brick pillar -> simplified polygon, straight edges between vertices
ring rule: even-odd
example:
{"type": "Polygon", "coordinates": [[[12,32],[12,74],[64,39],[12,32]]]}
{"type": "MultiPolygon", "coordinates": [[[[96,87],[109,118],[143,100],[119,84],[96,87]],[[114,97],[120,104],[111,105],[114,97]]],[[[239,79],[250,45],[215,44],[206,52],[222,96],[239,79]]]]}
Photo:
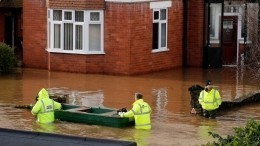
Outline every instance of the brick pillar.
{"type": "Polygon", "coordinates": [[[202,66],[203,60],[203,32],[204,12],[204,0],[197,0],[195,1],[188,1],[188,28],[187,53],[187,65],[190,66],[202,66]]]}
{"type": "Polygon", "coordinates": [[[47,67],[47,53],[45,49],[46,49],[47,45],[47,9],[43,0],[24,0],[23,3],[23,62],[25,67],[41,68],[46,69],[47,67]]]}

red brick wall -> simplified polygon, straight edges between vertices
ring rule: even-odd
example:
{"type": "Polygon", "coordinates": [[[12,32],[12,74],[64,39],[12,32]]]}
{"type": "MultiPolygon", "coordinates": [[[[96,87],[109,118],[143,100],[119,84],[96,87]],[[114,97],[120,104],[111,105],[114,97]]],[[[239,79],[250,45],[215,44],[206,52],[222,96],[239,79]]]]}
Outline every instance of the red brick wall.
{"type": "Polygon", "coordinates": [[[105,73],[104,66],[104,55],[81,55],[57,53],[51,53],[50,56],[50,70],[57,71],[75,72],[80,73],[105,73]]]}
{"type": "Polygon", "coordinates": [[[78,9],[82,10],[83,9],[92,9],[90,10],[97,9],[104,9],[105,7],[105,0],[49,0],[48,4],[47,4],[49,8],[61,8],[74,9],[78,9]]]}
{"type": "Polygon", "coordinates": [[[0,10],[0,42],[3,42],[4,38],[4,12],[0,10]]]}
{"type": "Polygon", "coordinates": [[[47,45],[46,28],[47,24],[46,19],[46,13],[47,9],[41,1],[24,0],[24,21],[24,63],[26,67],[49,68],[50,70],[89,73],[123,74],[127,75],[162,70],[182,66],[182,36],[183,28],[182,24],[183,14],[183,10],[182,1],[173,1],[172,7],[168,9],[168,44],[169,51],[156,53],[152,53],[152,11],[148,2],[142,3],[106,3],[104,15],[104,44],[105,54],[101,55],[80,55],[74,54],[52,53],[48,54],[45,50],[47,45]]]}
{"type": "Polygon", "coordinates": [[[168,45],[169,51],[156,53],[152,53],[152,10],[150,7],[149,3],[131,3],[127,4],[117,3],[107,3],[106,7],[105,18],[106,19],[105,24],[105,48],[108,56],[106,57],[107,65],[105,66],[109,72],[119,72],[125,74],[134,74],[154,71],[172,68],[182,65],[182,33],[183,29],[182,24],[182,2],[174,1],[172,7],[168,9],[168,45]],[[111,65],[115,67],[110,68],[111,65]]]}
{"type": "Polygon", "coordinates": [[[105,33],[104,31],[105,37],[105,53],[106,51],[105,59],[105,63],[106,65],[104,67],[107,73],[113,73],[130,74],[130,42],[131,30],[130,21],[132,21],[131,14],[133,10],[132,9],[131,4],[111,3],[107,3],[106,5],[105,16],[105,33]]]}
{"type": "Polygon", "coordinates": [[[47,52],[45,51],[47,44],[47,10],[45,4],[43,0],[24,0],[23,3],[23,49],[23,62],[25,67],[40,68],[42,68],[46,69],[47,67],[47,52]]]}
{"type": "Polygon", "coordinates": [[[197,0],[195,1],[188,1],[188,35],[187,58],[187,62],[188,66],[202,66],[203,58],[203,29],[204,9],[204,0],[197,0]]]}

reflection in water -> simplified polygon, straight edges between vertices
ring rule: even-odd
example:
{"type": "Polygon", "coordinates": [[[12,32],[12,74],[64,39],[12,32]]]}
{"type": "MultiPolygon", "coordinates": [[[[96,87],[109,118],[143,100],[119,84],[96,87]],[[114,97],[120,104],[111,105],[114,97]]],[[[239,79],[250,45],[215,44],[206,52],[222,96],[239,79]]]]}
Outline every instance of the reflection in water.
{"type": "Polygon", "coordinates": [[[83,91],[72,90],[68,88],[64,87],[60,88],[54,87],[56,88],[47,88],[48,91],[50,95],[68,95],[68,99],[67,99],[69,104],[76,105],[80,105],[90,107],[103,107],[104,95],[104,94],[102,90],[92,91],[87,91],[81,92],[83,91]]]}
{"type": "Polygon", "coordinates": [[[134,136],[134,141],[136,141],[139,145],[146,146],[147,146],[149,141],[150,141],[149,138],[150,138],[151,130],[139,130],[135,129],[134,131],[134,135],[133,138],[134,136]]]}
{"type": "Polygon", "coordinates": [[[156,120],[164,121],[167,120],[167,108],[166,110],[168,100],[167,97],[167,92],[166,88],[162,88],[158,89],[153,89],[152,91],[152,95],[154,99],[155,97],[156,105],[157,106],[153,107],[153,113],[154,115],[152,116],[156,117],[156,120]]]}
{"type": "Polygon", "coordinates": [[[57,131],[56,127],[54,123],[45,124],[36,122],[31,123],[33,124],[32,131],[37,132],[53,133],[55,133],[55,131],[57,131]]]}
{"type": "Polygon", "coordinates": [[[50,72],[45,70],[23,69],[16,74],[0,76],[0,126],[7,128],[51,132],[61,134],[113,139],[131,140],[135,141],[141,146],[145,145],[154,146],[193,145],[205,143],[212,139],[207,133],[209,130],[218,133],[226,135],[233,133],[233,127],[245,125],[247,118],[251,118],[260,119],[260,105],[259,103],[234,109],[223,113],[214,120],[206,119],[197,115],[190,115],[190,95],[188,89],[191,86],[197,84],[204,86],[206,80],[211,79],[218,88],[221,93],[223,100],[231,100],[242,96],[259,88],[245,75],[233,68],[226,68],[209,70],[198,68],[188,68],[186,69],[178,69],[148,74],[132,76],[118,76],[104,75],[80,74],[57,72],[50,72]],[[133,94],[138,91],[144,94],[144,100],[149,103],[152,108],[152,130],[139,132],[132,127],[120,128],[116,128],[58,121],[47,127],[47,129],[35,123],[36,118],[32,116],[29,110],[21,109],[15,109],[12,105],[19,104],[30,104],[35,102],[35,96],[43,86],[51,93],[62,94],[69,94],[69,103],[78,105],[117,108],[128,107],[130,110],[134,101],[133,94]]]}

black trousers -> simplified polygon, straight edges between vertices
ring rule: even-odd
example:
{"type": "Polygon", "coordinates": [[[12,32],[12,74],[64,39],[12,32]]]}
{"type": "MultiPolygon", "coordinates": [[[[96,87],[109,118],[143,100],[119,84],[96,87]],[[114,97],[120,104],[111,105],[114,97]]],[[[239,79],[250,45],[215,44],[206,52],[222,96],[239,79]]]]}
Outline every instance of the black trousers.
{"type": "Polygon", "coordinates": [[[203,110],[203,116],[207,118],[215,118],[217,113],[217,109],[209,111],[204,109],[203,110]]]}

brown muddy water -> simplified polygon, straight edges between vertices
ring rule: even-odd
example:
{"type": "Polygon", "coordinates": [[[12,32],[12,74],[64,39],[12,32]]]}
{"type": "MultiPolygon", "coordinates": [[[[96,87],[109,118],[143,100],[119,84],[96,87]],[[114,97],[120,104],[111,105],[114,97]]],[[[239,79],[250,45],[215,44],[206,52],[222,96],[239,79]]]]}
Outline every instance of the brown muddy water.
{"type": "Polygon", "coordinates": [[[215,139],[208,135],[208,130],[223,135],[233,134],[233,127],[244,126],[248,118],[252,118],[260,120],[260,104],[258,103],[245,106],[228,111],[220,115],[215,119],[208,119],[190,114],[190,95],[188,89],[191,86],[197,84],[204,86],[206,80],[211,79],[221,93],[223,100],[231,100],[240,97],[258,89],[257,84],[251,82],[252,80],[235,68],[231,68],[213,69],[209,70],[198,68],[190,68],[186,69],[177,69],[148,74],[132,76],[119,76],[105,75],[81,74],[58,72],[50,72],[46,70],[26,69],[18,69],[16,74],[8,75],[0,75],[0,127],[23,130],[47,132],[61,134],[99,138],[127,140],[136,141],[139,146],[192,146],[206,143],[215,139]],[[152,130],[148,131],[135,130],[134,127],[118,128],[82,124],[59,121],[44,127],[35,122],[35,117],[32,116],[29,110],[21,109],[16,109],[11,105],[22,104],[30,104],[35,102],[35,96],[42,87],[49,89],[47,90],[52,93],[65,93],[70,95],[70,103],[79,105],[105,107],[117,108],[126,107],[130,109],[134,100],[133,96],[136,91],[140,92],[144,94],[144,100],[150,104],[153,110],[152,115],[152,130]]]}

